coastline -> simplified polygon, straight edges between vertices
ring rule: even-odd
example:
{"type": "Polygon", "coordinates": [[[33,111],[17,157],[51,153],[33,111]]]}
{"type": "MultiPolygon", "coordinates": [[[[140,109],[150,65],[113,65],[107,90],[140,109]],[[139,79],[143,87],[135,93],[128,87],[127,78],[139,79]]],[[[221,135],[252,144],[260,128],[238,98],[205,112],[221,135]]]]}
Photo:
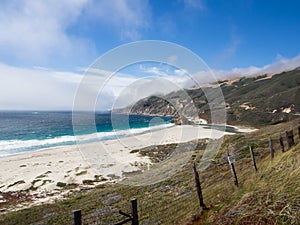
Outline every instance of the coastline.
{"type": "MultiPolygon", "coordinates": [[[[8,156],[0,157],[1,168],[0,175],[0,203],[5,203],[5,199],[1,193],[17,193],[21,191],[30,191],[26,194],[33,196],[27,206],[37,204],[44,202],[49,202],[64,198],[70,194],[68,193],[92,188],[107,182],[115,182],[121,178],[124,173],[140,171],[140,166],[151,164],[151,160],[146,156],[141,156],[136,150],[155,145],[161,145],[186,142],[197,139],[208,138],[217,139],[222,137],[227,134],[235,134],[217,130],[209,129],[195,125],[182,125],[169,127],[148,133],[136,134],[118,139],[70,146],[65,146],[8,156]],[[96,161],[96,166],[91,164],[96,161]]],[[[14,206],[13,210],[26,207],[23,205],[19,206],[14,206]]]]}
{"type": "Polygon", "coordinates": [[[30,189],[45,189],[50,190],[59,189],[56,182],[62,182],[68,184],[82,184],[83,180],[94,180],[95,176],[108,178],[116,178],[121,177],[123,172],[126,172],[138,170],[137,164],[151,163],[149,159],[130,152],[133,150],[155,145],[161,145],[173,143],[185,142],[200,138],[218,138],[223,137],[223,132],[219,131],[215,131],[212,137],[212,129],[206,129],[200,126],[185,125],[183,126],[174,126],[159,130],[155,130],[150,133],[143,133],[138,135],[134,135],[118,139],[79,145],[75,145],[59,147],[14,155],[1,157],[0,160],[1,167],[0,176],[0,192],[25,190],[30,189]],[[91,161],[88,157],[92,157],[99,165],[97,169],[91,166],[87,161],[91,161]]]}

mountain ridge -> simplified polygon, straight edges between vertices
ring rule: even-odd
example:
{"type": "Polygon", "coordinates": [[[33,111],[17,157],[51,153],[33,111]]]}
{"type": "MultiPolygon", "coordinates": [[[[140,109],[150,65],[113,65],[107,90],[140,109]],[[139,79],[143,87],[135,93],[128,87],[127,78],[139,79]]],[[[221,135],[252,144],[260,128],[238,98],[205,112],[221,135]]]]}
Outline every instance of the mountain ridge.
{"type": "Polygon", "coordinates": [[[258,126],[270,124],[275,124],[280,122],[287,121],[300,115],[300,99],[296,96],[300,96],[300,67],[293,70],[270,75],[261,75],[254,77],[242,77],[232,80],[221,80],[217,82],[218,87],[213,86],[200,88],[192,88],[170,93],[164,96],[151,96],[140,100],[133,105],[122,109],[114,110],[120,113],[127,113],[166,116],[177,116],[182,115],[182,109],[193,117],[197,116],[201,119],[211,122],[210,113],[210,107],[206,96],[215,93],[217,88],[221,88],[224,97],[228,124],[239,125],[245,125],[258,126]],[[196,116],[192,109],[193,106],[197,111],[196,116]],[[193,105],[190,104],[188,98],[193,101],[193,105]],[[182,95],[187,95],[188,97],[183,98],[182,95]]]}

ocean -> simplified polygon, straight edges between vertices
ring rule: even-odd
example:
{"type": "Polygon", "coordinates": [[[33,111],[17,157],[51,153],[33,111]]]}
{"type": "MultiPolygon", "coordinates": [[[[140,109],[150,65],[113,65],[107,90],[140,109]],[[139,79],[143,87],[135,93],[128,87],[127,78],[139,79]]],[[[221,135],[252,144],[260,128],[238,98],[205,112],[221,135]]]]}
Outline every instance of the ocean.
{"type": "MultiPolygon", "coordinates": [[[[74,135],[72,120],[72,112],[65,112],[28,111],[0,111],[0,157],[28,152],[61,146],[72,145],[77,144],[74,135]]],[[[173,125],[170,117],[157,117],[141,115],[131,115],[115,114],[99,112],[94,114],[94,124],[85,124],[81,130],[76,130],[76,135],[81,135],[80,139],[85,141],[86,143],[100,141],[110,140],[134,134],[139,134],[147,132],[154,129],[162,129],[173,125]],[[91,135],[96,131],[97,133],[97,140],[94,139],[95,135],[91,135]]]]}

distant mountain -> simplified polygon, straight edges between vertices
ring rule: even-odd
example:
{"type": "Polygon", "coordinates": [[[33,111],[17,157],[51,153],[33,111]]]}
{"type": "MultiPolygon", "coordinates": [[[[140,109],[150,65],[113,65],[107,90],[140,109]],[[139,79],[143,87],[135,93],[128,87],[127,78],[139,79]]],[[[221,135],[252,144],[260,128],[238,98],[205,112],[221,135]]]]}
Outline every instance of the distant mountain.
{"type": "Polygon", "coordinates": [[[132,106],[116,111],[126,113],[156,115],[182,115],[183,112],[193,113],[193,106],[197,107],[197,113],[200,118],[210,121],[210,108],[206,96],[209,95],[211,99],[217,91],[217,86],[221,87],[226,104],[227,120],[229,124],[241,124],[258,126],[260,125],[273,124],[289,120],[300,115],[300,68],[294,70],[273,75],[263,75],[255,77],[243,77],[233,80],[224,80],[204,88],[196,88],[173,92],[164,96],[152,96],[141,100],[132,106]]]}

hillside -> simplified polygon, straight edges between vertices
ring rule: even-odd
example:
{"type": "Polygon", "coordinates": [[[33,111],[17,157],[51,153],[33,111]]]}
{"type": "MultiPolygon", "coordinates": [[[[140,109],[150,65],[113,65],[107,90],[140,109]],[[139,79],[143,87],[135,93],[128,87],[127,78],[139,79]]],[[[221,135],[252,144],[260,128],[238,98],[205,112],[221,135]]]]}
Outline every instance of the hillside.
{"type": "MultiPolygon", "coordinates": [[[[243,77],[230,82],[228,80],[218,81],[222,90],[226,104],[227,120],[229,124],[240,124],[258,126],[277,123],[295,118],[295,115],[299,115],[300,109],[300,78],[300,68],[294,70],[273,75],[274,76],[265,75],[254,77],[243,77]]],[[[184,110],[192,113],[191,104],[187,104],[188,101],[186,95],[193,100],[193,103],[197,109],[199,117],[208,120],[210,119],[210,109],[206,98],[205,93],[210,95],[216,91],[215,86],[190,89],[171,93],[165,96],[153,96],[143,99],[126,109],[116,110],[119,112],[123,112],[137,114],[164,115],[172,115],[181,114],[180,110],[184,110]]]]}
{"type": "MultiPolygon", "coordinates": [[[[300,123],[299,119],[288,122],[269,126],[251,133],[238,134],[231,136],[226,136],[217,157],[213,160],[209,168],[204,171],[200,171],[204,201],[208,209],[201,212],[199,206],[192,168],[193,162],[199,162],[205,146],[206,140],[199,140],[196,150],[192,151],[190,161],[178,172],[168,179],[159,183],[140,187],[122,185],[117,183],[113,184],[99,184],[96,189],[90,190],[86,189],[79,192],[74,191],[69,193],[66,200],[57,201],[53,204],[45,204],[14,212],[3,213],[9,204],[1,205],[1,211],[0,224],[71,224],[72,210],[77,209],[82,209],[83,219],[83,224],[113,224],[124,218],[117,211],[130,212],[130,199],[134,197],[138,200],[139,217],[141,225],[166,224],[211,224],[215,225],[238,224],[300,224],[300,185],[299,181],[300,173],[300,142],[297,127],[300,123]],[[279,134],[294,127],[296,145],[285,152],[281,152],[278,140],[279,134]],[[234,185],[227,159],[227,151],[236,156],[235,166],[239,182],[239,188],[234,185]],[[253,171],[249,149],[249,145],[253,145],[258,169],[257,173],[253,171]],[[271,161],[268,146],[268,137],[272,137],[275,151],[275,158],[271,161]]],[[[154,162],[165,160],[165,156],[175,147],[171,144],[138,150],[141,155],[147,155],[150,151],[154,162]]],[[[24,204],[25,199],[22,200],[23,193],[19,193],[19,203],[24,204]]]]}

